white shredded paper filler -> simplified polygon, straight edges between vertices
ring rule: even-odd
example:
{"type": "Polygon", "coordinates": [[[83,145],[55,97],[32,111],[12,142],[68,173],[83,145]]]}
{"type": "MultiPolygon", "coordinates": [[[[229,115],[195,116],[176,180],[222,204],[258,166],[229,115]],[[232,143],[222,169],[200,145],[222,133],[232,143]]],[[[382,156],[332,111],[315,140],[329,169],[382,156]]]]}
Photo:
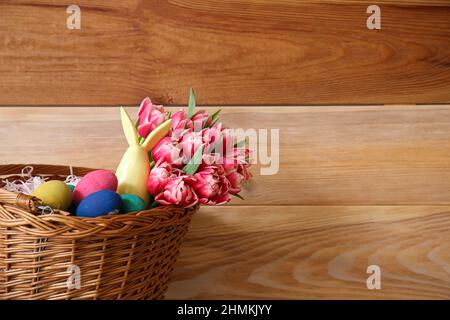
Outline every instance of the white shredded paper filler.
{"type": "MultiPolygon", "coordinates": [[[[21,193],[29,195],[33,193],[35,189],[45,182],[49,178],[44,178],[37,176],[32,177],[33,167],[31,166],[27,166],[22,169],[21,174],[22,180],[18,180],[10,181],[7,179],[3,180],[5,189],[12,192],[21,193]]],[[[72,166],[70,168],[70,175],[66,178],[65,182],[72,185],[76,186],[81,179],[81,178],[73,174],[72,166]]]]}

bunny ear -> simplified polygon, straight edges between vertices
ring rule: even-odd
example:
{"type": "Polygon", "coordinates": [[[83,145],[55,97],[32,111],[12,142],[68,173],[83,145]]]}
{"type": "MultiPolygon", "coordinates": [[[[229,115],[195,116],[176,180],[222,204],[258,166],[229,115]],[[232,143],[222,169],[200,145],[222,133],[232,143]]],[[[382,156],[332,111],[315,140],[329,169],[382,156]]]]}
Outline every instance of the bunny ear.
{"type": "Polygon", "coordinates": [[[171,127],[172,120],[170,119],[163,123],[155,129],[149,134],[145,140],[142,145],[142,148],[147,152],[148,152],[163,138],[167,135],[171,127]]]}
{"type": "Polygon", "coordinates": [[[131,119],[126,111],[122,106],[120,109],[121,114],[121,118],[123,130],[127,141],[129,145],[129,146],[138,145],[138,137],[135,126],[133,124],[131,120],[131,119]]]}

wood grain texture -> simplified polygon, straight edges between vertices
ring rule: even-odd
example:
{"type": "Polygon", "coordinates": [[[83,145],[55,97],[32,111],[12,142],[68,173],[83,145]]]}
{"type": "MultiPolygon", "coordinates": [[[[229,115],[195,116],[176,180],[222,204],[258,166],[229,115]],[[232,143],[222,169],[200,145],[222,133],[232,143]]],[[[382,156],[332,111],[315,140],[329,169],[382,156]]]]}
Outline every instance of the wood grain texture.
{"type": "MultiPolygon", "coordinates": [[[[280,128],[280,159],[279,170],[276,175],[264,176],[260,174],[261,165],[257,163],[252,170],[255,180],[246,186],[243,194],[246,201],[233,201],[233,204],[257,205],[356,204],[450,204],[450,106],[328,107],[278,107],[274,108],[230,107],[222,108],[223,123],[235,128],[280,128]]],[[[68,164],[79,166],[115,169],[126,147],[126,143],[120,125],[118,108],[56,108],[46,107],[10,108],[2,107],[0,111],[0,160],[1,164],[24,163],[68,164]]],[[[129,108],[130,113],[136,114],[136,108],[129,108]]],[[[218,108],[206,108],[211,112],[218,108]]]]}
{"type": "MultiPolygon", "coordinates": [[[[383,5],[391,5],[412,6],[448,6],[448,0],[380,0],[372,4],[383,5]]],[[[302,0],[305,2],[317,4],[323,3],[344,5],[347,4],[361,4],[363,3],[368,5],[373,3],[369,0],[302,0]]],[[[295,2],[297,0],[290,0],[295,2]]],[[[268,2],[269,0],[265,0],[268,2]]]]}
{"type": "Polygon", "coordinates": [[[382,30],[366,29],[368,1],[342,0],[301,1],[237,0],[233,1],[211,0],[92,1],[84,0],[76,1],[82,11],[82,30],[67,30],[66,25],[66,2],[43,0],[0,2],[0,104],[7,105],[100,105],[137,104],[142,97],[149,94],[159,102],[170,104],[185,104],[189,87],[196,87],[200,104],[376,104],[407,103],[450,103],[450,3],[446,1],[404,0],[400,1],[378,1],[382,8],[382,30]]]}
{"type": "Polygon", "coordinates": [[[359,207],[331,206],[266,206],[261,208],[249,207],[230,207],[202,208],[194,219],[181,252],[167,296],[173,299],[215,299],[219,298],[234,299],[434,299],[450,299],[450,207],[438,206],[415,207],[363,206],[359,207]],[[367,275],[366,270],[369,265],[378,265],[381,269],[381,290],[368,290],[366,286],[367,275]]]}
{"type": "MultiPolygon", "coordinates": [[[[274,176],[258,175],[259,165],[254,168],[255,180],[244,191],[245,201],[234,201],[226,207],[203,207],[194,218],[175,271],[167,298],[178,299],[254,298],[261,299],[450,299],[450,123],[450,107],[445,105],[429,106],[304,107],[223,107],[222,120],[232,127],[280,128],[280,172],[274,176]],[[373,264],[380,265],[382,273],[382,290],[368,290],[366,286],[366,267],[373,264]],[[392,206],[363,204],[397,204],[392,206]],[[412,206],[402,206],[398,204],[416,204],[412,206]],[[354,206],[337,205],[346,203],[354,206]]],[[[118,107],[22,107],[0,107],[0,163],[34,162],[75,165],[114,169],[126,145],[120,126],[118,107]]],[[[134,113],[138,111],[135,107],[128,110],[134,113]]]]}

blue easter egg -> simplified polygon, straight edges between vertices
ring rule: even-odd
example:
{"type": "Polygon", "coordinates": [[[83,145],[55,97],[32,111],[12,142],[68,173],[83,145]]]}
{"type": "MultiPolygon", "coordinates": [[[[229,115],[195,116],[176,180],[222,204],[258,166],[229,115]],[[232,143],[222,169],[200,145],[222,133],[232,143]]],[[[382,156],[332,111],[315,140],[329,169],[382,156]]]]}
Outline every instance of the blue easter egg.
{"type": "Polygon", "coordinates": [[[89,195],[82,200],[78,206],[76,211],[76,215],[82,217],[94,217],[111,214],[115,214],[119,213],[121,208],[122,202],[120,195],[113,191],[109,190],[100,190],[89,195]]]}
{"type": "Polygon", "coordinates": [[[141,211],[146,209],[147,207],[146,203],[139,196],[132,194],[123,194],[121,195],[122,201],[122,210],[121,212],[125,213],[141,211]]]}

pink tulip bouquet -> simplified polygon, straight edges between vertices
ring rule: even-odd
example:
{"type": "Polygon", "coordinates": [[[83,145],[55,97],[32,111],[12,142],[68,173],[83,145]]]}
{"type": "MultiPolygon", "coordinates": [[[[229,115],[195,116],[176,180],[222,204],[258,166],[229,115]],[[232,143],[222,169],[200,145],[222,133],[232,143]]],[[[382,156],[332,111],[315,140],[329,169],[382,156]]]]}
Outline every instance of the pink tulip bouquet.
{"type": "Polygon", "coordinates": [[[144,141],[149,134],[168,119],[172,120],[170,132],[148,153],[151,169],[147,183],[147,189],[152,198],[151,208],[161,205],[179,205],[185,207],[190,207],[199,203],[205,205],[220,205],[229,202],[232,195],[243,199],[239,194],[243,183],[251,179],[250,166],[250,152],[243,141],[237,141],[231,129],[225,127],[219,120],[220,110],[209,116],[204,110],[195,111],[195,96],[191,88],[187,111],[182,109],[172,114],[164,109],[163,105],[154,105],[148,97],[143,100],[138,111],[138,118],[136,125],[140,141],[144,141]]]}

